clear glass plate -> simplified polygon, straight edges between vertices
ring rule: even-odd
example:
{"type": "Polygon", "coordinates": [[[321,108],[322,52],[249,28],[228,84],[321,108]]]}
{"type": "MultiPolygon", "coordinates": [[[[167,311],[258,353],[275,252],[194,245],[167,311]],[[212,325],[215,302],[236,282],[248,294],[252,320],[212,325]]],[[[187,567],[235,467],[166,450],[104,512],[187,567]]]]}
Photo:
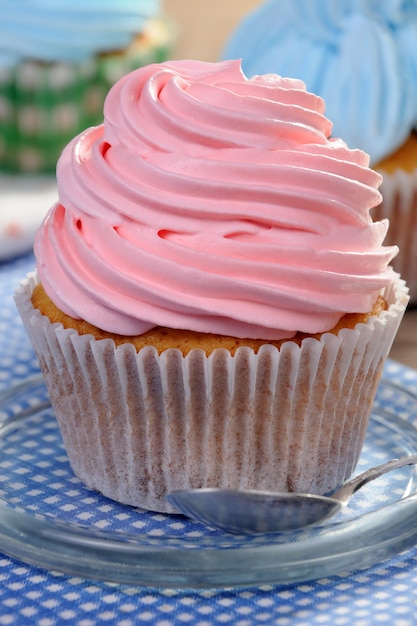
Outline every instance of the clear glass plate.
{"type": "MultiPolygon", "coordinates": [[[[417,467],[409,466],[384,476],[360,490],[345,510],[323,525],[299,531],[248,537],[225,534],[189,520],[180,515],[162,515],[118,504],[84,487],[71,471],[45,387],[40,376],[36,376],[0,395],[0,551],[29,564],[73,575],[119,583],[153,586],[190,587],[247,586],[305,581],[367,566],[405,550],[417,543],[417,467]]],[[[398,385],[383,379],[378,391],[363,452],[357,471],[406,454],[417,453],[417,424],[412,421],[417,414],[417,397],[398,385]]]]}

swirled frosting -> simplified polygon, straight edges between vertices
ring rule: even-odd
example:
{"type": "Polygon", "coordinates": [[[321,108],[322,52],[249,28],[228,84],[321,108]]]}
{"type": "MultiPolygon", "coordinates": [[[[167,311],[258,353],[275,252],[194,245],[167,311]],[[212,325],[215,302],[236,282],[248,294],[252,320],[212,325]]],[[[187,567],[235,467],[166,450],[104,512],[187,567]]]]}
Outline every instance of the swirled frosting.
{"type": "Polygon", "coordinates": [[[417,0],[290,0],[268,0],[245,17],[231,36],[222,55],[225,59],[242,58],[242,67],[247,75],[273,72],[302,79],[309,90],[325,98],[327,114],[334,124],[334,134],[346,141],[349,146],[359,148],[371,155],[371,164],[376,164],[403,144],[417,123],[417,0]]]}
{"type": "Polygon", "coordinates": [[[323,99],[306,91],[303,82],[271,74],[247,79],[237,61],[217,63],[178,61],[147,66],[123,77],[110,91],[104,106],[104,125],[88,129],[65,148],[57,167],[59,201],[50,211],[34,241],[38,270],[44,289],[60,309],[74,318],[81,318],[105,330],[127,335],[142,334],[156,325],[249,338],[274,339],[293,336],[296,331],[321,332],[330,329],[345,312],[369,312],[380,289],[391,282],[394,275],[389,264],[398,249],[381,246],[388,226],[386,221],[373,223],[369,210],[380,202],[380,175],[368,167],[369,155],[349,148],[340,140],[330,139],[331,124],[325,116],[323,99]]]}
{"type": "Polygon", "coordinates": [[[27,0],[23,2],[14,0],[0,0],[0,67],[12,67],[24,59],[33,59],[43,61],[58,61],[79,62],[89,58],[96,53],[122,49],[129,45],[135,35],[141,32],[148,19],[159,14],[160,8],[160,0],[27,0]]]}

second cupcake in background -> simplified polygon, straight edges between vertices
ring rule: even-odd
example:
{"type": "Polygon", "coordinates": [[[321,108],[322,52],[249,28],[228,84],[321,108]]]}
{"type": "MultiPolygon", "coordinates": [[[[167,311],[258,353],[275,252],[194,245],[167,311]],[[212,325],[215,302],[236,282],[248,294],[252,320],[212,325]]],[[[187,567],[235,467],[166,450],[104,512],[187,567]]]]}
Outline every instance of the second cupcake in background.
{"type": "Polygon", "coordinates": [[[226,487],[326,493],[351,475],[358,461],[382,369],[408,301],[407,288],[390,266],[398,248],[383,246],[388,221],[373,222],[370,212],[380,201],[380,175],[369,168],[369,157],[361,150],[350,150],[343,141],[330,138],[332,126],[324,114],[324,100],[307,91],[301,81],[269,74],[248,80],[237,61],[214,64],[187,60],[152,65],[128,74],[114,85],[105,101],[104,124],[78,135],[63,152],[57,167],[59,198],[37,234],[35,245],[37,272],[29,276],[17,291],[16,302],[40,363],[74,472],[86,485],[120,502],[158,511],[171,511],[164,498],[169,491],[189,487],[226,487]]]}
{"type": "Polygon", "coordinates": [[[371,0],[292,0],[268,0],[245,17],[232,34],[224,50],[223,58],[241,58],[244,71],[249,76],[271,72],[302,79],[310,90],[324,98],[327,114],[332,121],[334,135],[345,140],[350,147],[360,148],[370,155],[372,166],[383,174],[384,179],[381,188],[383,202],[374,212],[374,218],[388,217],[391,225],[386,242],[400,245],[400,253],[394,261],[394,266],[408,282],[412,301],[417,302],[417,53],[417,0],[375,2],[371,0]]]}
{"type": "Polygon", "coordinates": [[[112,84],[127,72],[141,66],[168,58],[174,38],[172,24],[162,13],[161,2],[156,0],[63,0],[56,2],[45,0],[32,0],[22,3],[11,0],[0,0],[0,172],[54,172],[60,152],[73,136],[86,127],[101,123],[104,98],[112,84]]]}

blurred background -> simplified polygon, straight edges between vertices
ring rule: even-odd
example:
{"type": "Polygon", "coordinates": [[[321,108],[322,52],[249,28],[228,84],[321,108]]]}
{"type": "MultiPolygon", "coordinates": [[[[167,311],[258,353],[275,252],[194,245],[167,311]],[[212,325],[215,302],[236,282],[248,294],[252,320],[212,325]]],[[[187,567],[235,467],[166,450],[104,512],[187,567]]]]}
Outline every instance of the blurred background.
{"type": "Polygon", "coordinates": [[[190,0],[165,0],[164,5],[166,14],[172,17],[177,24],[178,32],[178,38],[173,57],[177,59],[192,58],[205,61],[217,61],[228,38],[241,19],[250,11],[261,4],[259,0],[211,0],[207,2],[201,2],[190,0]]]}

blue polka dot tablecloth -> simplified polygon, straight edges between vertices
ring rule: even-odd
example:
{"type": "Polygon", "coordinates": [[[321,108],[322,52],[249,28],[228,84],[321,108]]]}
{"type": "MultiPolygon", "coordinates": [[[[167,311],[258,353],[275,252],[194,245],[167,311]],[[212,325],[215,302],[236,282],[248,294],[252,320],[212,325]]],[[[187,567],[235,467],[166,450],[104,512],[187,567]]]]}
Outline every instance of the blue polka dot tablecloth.
{"type": "MultiPolygon", "coordinates": [[[[206,626],[215,624],[243,626],[258,625],[294,626],[367,626],[375,624],[406,626],[417,624],[417,549],[412,545],[405,550],[367,567],[339,571],[331,576],[318,570],[315,579],[242,586],[162,586],[105,581],[106,576],[95,577],[69,572],[63,566],[52,569],[0,553],[0,625],[60,626],[64,624],[90,626],[103,624],[168,626],[181,625],[206,626]]],[[[162,541],[168,525],[171,542],[185,534],[195,542],[216,541],[216,532],[178,516],[152,515],[118,505],[86,489],[71,473],[53,416],[31,418],[26,427],[12,431],[0,442],[0,498],[7,500],[18,511],[24,505],[34,516],[71,523],[92,525],[98,532],[135,530],[146,534],[150,543],[162,541]]],[[[13,293],[20,280],[34,267],[34,257],[30,254],[0,265],[0,394],[40,373],[38,365],[15,308],[13,293]]],[[[387,435],[383,423],[375,425],[369,460],[376,464],[385,459],[387,439],[392,450],[417,452],[417,413],[413,412],[417,404],[417,372],[389,360],[385,366],[384,380],[393,383],[383,401],[392,403],[394,414],[409,410],[410,433],[397,432],[395,422],[387,435]],[[401,401],[401,390],[409,390],[411,398],[409,408],[401,401]]],[[[417,470],[413,475],[399,474],[394,483],[382,480],[373,491],[376,508],[397,493],[400,498],[407,489],[417,491],[417,470]]],[[[8,411],[25,410],[24,399],[19,407],[13,406],[13,398],[9,407],[0,406],[0,421],[6,419],[8,411]]],[[[355,501],[356,512],[366,501],[366,495],[361,497],[359,492],[355,501]]],[[[45,547],[46,551],[54,551],[53,539],[45,547]]],[[[354,541],[345,551],[354,551],[354,541]]]]}

